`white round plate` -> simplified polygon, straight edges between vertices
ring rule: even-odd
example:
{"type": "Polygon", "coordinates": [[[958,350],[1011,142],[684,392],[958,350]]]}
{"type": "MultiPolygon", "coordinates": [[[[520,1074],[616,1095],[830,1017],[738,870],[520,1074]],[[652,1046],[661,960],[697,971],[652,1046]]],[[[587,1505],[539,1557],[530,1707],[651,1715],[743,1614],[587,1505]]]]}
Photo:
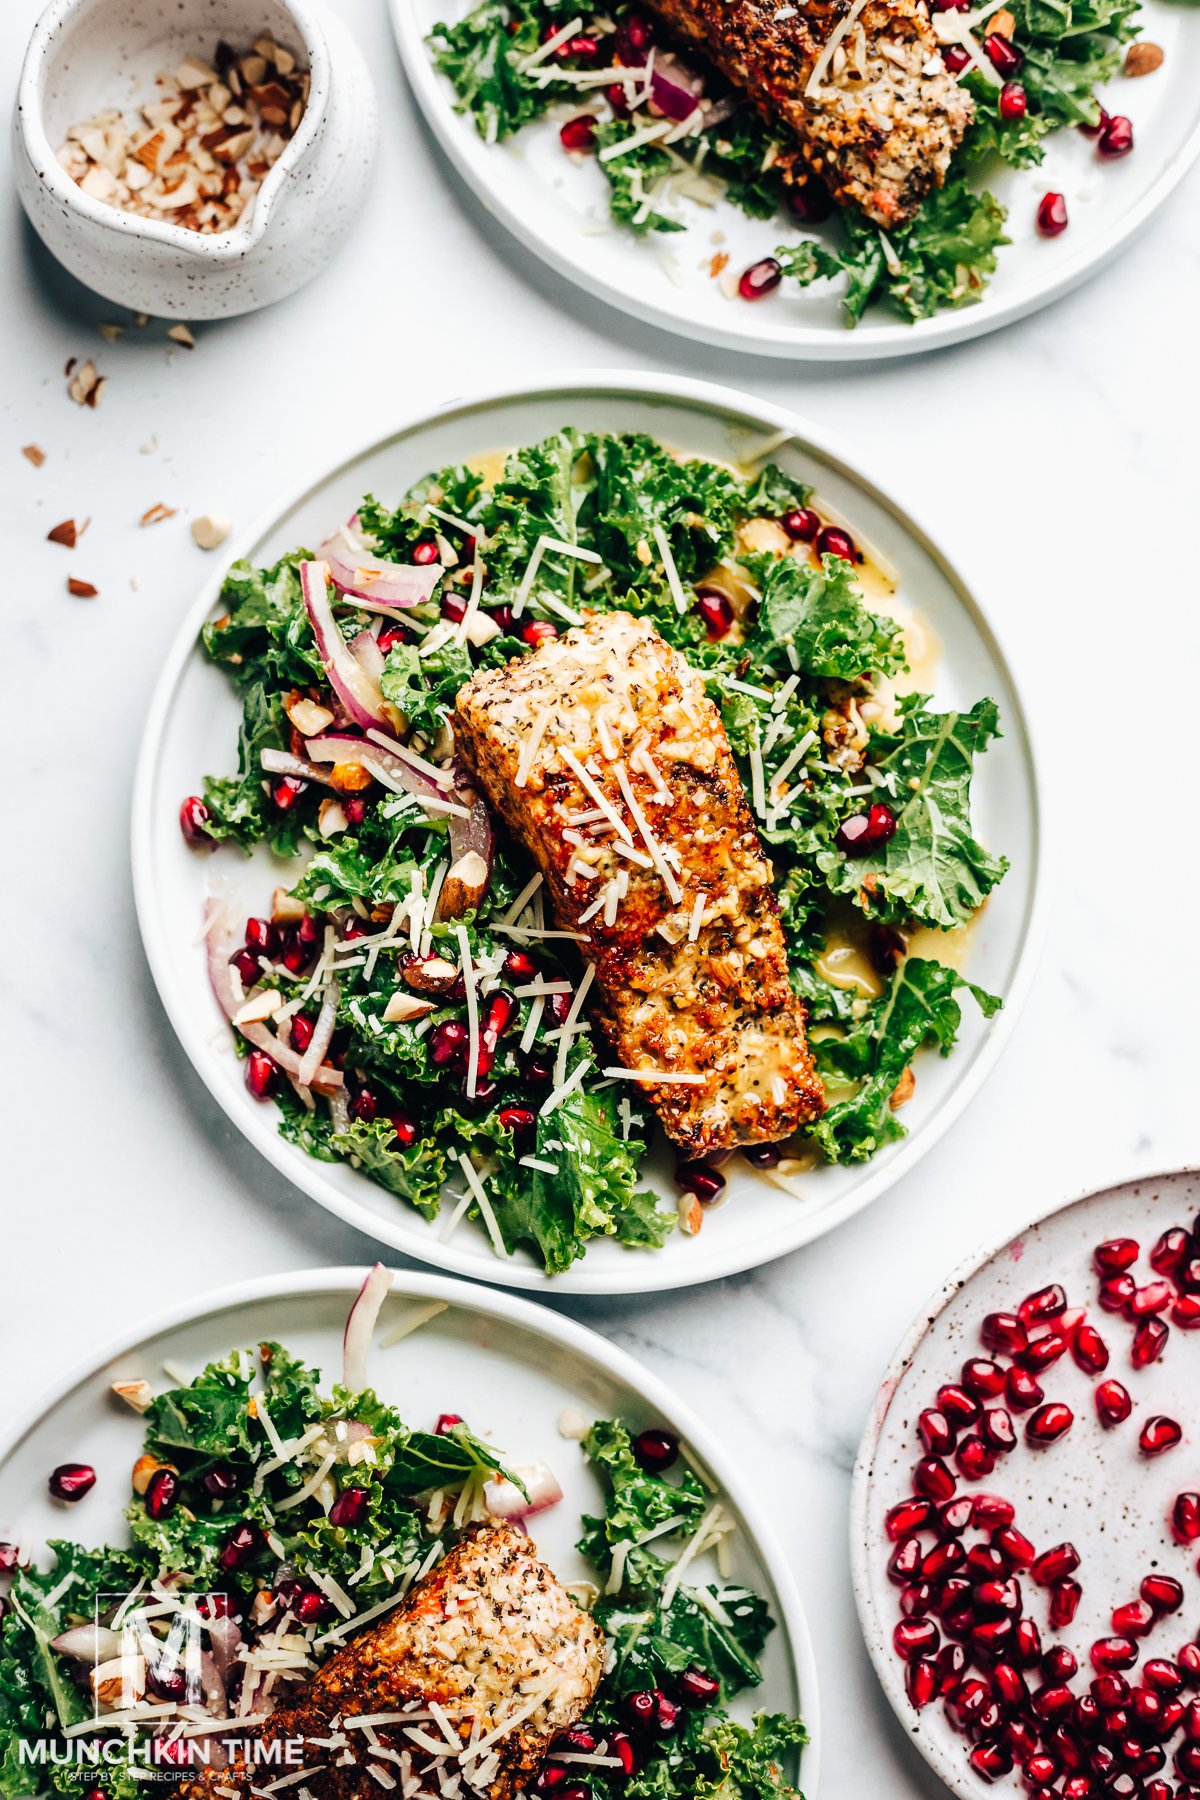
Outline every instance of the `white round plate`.
{"type": "Polygon", "coordinates": [[[743,352],[817,360],[856,360],[912,354],[968,340],[1025,316],[1076,286],[1122,247],[1162,204],[1200,152],[1200,87],[1192,74],[1200,57],[1200,15],[1173,0],[1144,0],[1143,35],[1166,50],[1164,66],[1148,77],[1116,79],[1101,94],[1108,111],[1129,115],[1135,127],[1135,151],[1116,164],[1099,161],[1094,144],[1069,128],[1047,138],[1045,162],[1034,170],[989,172],[988,185],[1007,209],[1010,244],[998,252],[998,268],[981,302],[912,325],[877,307],[853,330],[846,329],[837,299],[840,281],[802,290],[788,283],[757,303],[727,297],[709,269],[714,253],[725,252],[737,273],[801,233],[784,217],[755,222],[724,200],[713,208],[680,202],[684,233],[636,235],[609,223],[606,179],[590,159],[568,157],[559,143],[559,124],[579,108],[563,106],[501,145],[486,145],[470,118],[455,112],[453,86],[434,69],[425,39],[437,22],[465,17],[475,0],[389,0],[393,27],[408,78],[430,128],[470,191],[528,248],[587,291],[659,328],[743,352]],[[1061,191],[1067,200],[1071,225],[1058,239],[1043,240],[1034,228],[1037,203],[1046,191],[1061,191]]]}
{"type": "MultiPolygon", "coordinates": [[[[899,573],[901,599],[919,607],[944,647],[936,688],[939,703],[965,707],[987,693],[999,702],[1004,735],[985,755],[977,782],[977,818],[981,839],[1010,857],[1012,868],[972,932],[971,977],[1005,999],[1005,1010],[986,1026],[968,998],[960,1045],[951,1057],[923,1056],[916,1093],[904,1112],[910,1134],[865,1165],[815,1171],[804,1201],[782,1191],[743,1165],[730,1180],[730,1203],[708,1214],[698,1237],[675,1233],[661,1251],[630,1251],[609,1240],[596,1243],[568,1273],[549,1279],[526,1253],[498,1260],[483,1231],[465,1223],[443,1244],[437,1227],[346,1164],[315,1161],[278,1135],[275,1106],[251,1098],[208,979],[199,934],[208,883],[220,880],[251,915],[287,872],[262,849],[249,859],[233,848],[207,857],[188,850],[177,825],[180,800],[200,787],[202,775],[233,767],[240,707],[230,683],[198,648],[198,632],[217,599],[222,577],[216,573],[186,617],[160,677],[143,740],[133,802],[133,873],[142,936],[161,999],[195,1068],[233,1122],[295,1186],[341,1217],[399,1251],[486,1281],[569,1292],[636,1292],[690,1285],[763,1263],[823,1233],[873,1199],[909,1170],[954,1119],[989,1071],[1014,1022],[1033,972],[1040,929],[1042,871],[1037,780],[1028,726],[1012,674],[973,589],[946,563],[920,525],[900,510],[820,432],[782,409],[688,379],[607,374],[550,380],[544,387],[457,403],[364,449],[287,500],[236,545],[236,554],[264,564],[299,544],[319,542],[368,492],[397,498],[428,469],[536,440],[567,423],[594,430],[648,432],[693,455],[732,459],[752,454],[754,446],[786,437],[771,454],[782,466],[816,485],[820,498],[899,573]]],[[[651,1172],[651,1184],[675,1204],[666,1156],[651,1172]]]]}
{"type": "Polygon", "coordinates": [[[1018,1788],[1016,1779],[993,1787],[974,1775],[967,1763],[968,1741],[950,1726],[939,1701],[916,1712],[905,1695],[905,1667],[892,1647],[901,1591],[886,1574],[892,1550],[882,1524],[889,1508],[911,1494],[911,1470],[921,1453],[915,1420],[943,1382],[955,1381],[965,1358],[989,1355],[979,1341],[979,1321],[990,1311],[1013,1312],[1025,1296],[1057,1280],[1065,1287],[1070,1307],[1084,1306],[1111,1353],[1106,1374],[1127,1386],[1134,1405],[1129,1421],[1105,1431],[1093,1406],[1095,1378],[1082,1373],[1068,1353],[1040,1378],[1048,1400],[1064,1400],[1076,1415],[1074,1425],[1054,1446],[1031,1452],[1019,1432],[1017,1448],[978,1484],[960,1483],[960,1493],[978,1487],[1012,1501],[1017,1525],[1040,1551],[1068,1540],[1079,1550],[1082,1598],[1075,1621],[1064,1631],[1049,1630],[1046,1591],[1024,1579],[1026,1607],[1042,1630],[1044,1644],[1065,1643],[1079,1659],[1078,1694],[1093,1673],[1087,1653],[1094,1640],[1112,1634],[1111,1609],[1137,1597],[1140,1580],[1152,1571],[1168,1574],[1185,1585],[1185,1609],[1159,1623],[1142,1643],[1142,1657],[1171,1657],[1195,1632],[1197,1603],[1194,1545],[1184,1550],[1172,1539],[1167,1516],[1176,1493],[1195,1486],[1195,1456],[1200,1437],[1200,1335],[1173,1329],[1162,1361],[1140,1372],[1130,1367],[1131,1324],[1098,1308],[1094,1246],[1117,1235],[1137,1238],[1143,1252],[1132,1272],[1140,1285],[1157,1278],[1145,1257],[1167,1226],[1190,1228],[1200,1206],[1200,1171],[1136,1178],[1057,1209],[955,1272],[918,1317],[879,1390],[855,1466],[850,1515],[853,1589],[867,1647],[889,1702],[919,1751],[953,1792],[967,1800],[1018,1788]],[[1140,1455],[1137,1435],[1146,1417],[1161,1412],[1182,1423],[1183,1444],[1151,1461],[1140,1455]]]}
{"type": "MultiPolygon", "coordinates": [[[[453,1410],[516,1461],[544,1459],[557,1473],[565,1499],[531,1523],[539,1552],[566,1583],[593,1574],[574,1547],[581,1515],[602,1510],[601,1489],[578,1443],[560,1437],[556,1422],[565,1407],[581,1409],[589,1419],[619,1415],[637,1428],[662,1423],[679,1434],[714,1480],[738,1527],[731,1537],[732,1577],[764,1595],[776,1624],[763,1657],[763,1682],[731,1710],[745,1721],[759,1708],[803,1716],[811,1738],[800,1760],[806,1800],[816,1800],[820,1756],[819,1702],[815,1659],[804,1614],[781,1549],[742,1478],[700,1420],[653,1375],[597,1334],[532,1302],[444,1278],[397,1271],[367,1364],[372,1387],[412,1425],[430,1429],[440,1412],[453,1410]],[[431,1301],[445,1301],[447,1309],[389,1348],[378,1341],[431,1301]]],[[[0,1440],[0,1537],[36,1554],[49,1538],[67,1536],[90,1544],[125,1543],[129,1471],[142,1446],[143,1422],[109,1392],[113,1380],[146,1378],[157,1391],[171,1384],[163,1364],[191,1379],[209,1361],[268,1338],[281,1343],[320,1371],[324,1389],[341,1377],[344,1320],[363,1279],[363,1270],[328,1269],[277,1275],[190,1300],[96,1353],[62,1379],[0,1440]],[[46,1483],[50,1470],[67,1460],[89,1462],[99,1473],[93,1493],[69,1510],[49,1499],[46,1483]]]]}

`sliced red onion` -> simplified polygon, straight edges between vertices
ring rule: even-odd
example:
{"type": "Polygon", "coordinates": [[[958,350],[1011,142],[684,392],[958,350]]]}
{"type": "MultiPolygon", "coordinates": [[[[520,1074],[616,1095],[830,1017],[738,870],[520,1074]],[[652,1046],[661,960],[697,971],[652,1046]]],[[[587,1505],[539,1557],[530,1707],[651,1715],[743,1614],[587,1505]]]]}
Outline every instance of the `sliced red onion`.
{"type": "Polygon", "coordinates": [[[702,87],[699,79],[670,56],[656,57],[650,73],[650,85],[653,104],[664,116],[679,122],[691,117],[701,103],[702,87]]]}
{"type": "Polygon", "coordinates": [[[528,1490],[526,1496],[515,1483],[503,1478],[491,1479],[484,1485],[484,1505],[491,1516],[516,1521],[553,1506],[563,1498],[563,1490],[552,1470],[543,1461],[515,1468],[514,1472],[528,1490]]]}
{"type": "Polygon", "coordinates": [[[327,786],[332,786],[327,773],[313,764],[282,750],[267,747],[260,751],[260,766],[267,772],[292,776],[327,786]]]}
{"type": "Polygon", "coordinates": [[[351,1124],[348,1097],[344,1089],[330,1096],[329,1102],[331,1121],[334,1132],[340,1134],[347,1132],[351,1124]]]}
{"type": "Polygon", "coordinates": [[[51,1649],[70,1659],[89,1663],[93,1666],[120,1657],[122,1648],[122,1640],[119,1633],[93,1622],[68,1629],[51,1640],[51,1649]]]}
{"type": "Polygon", "coordinates": [[[366,543],[352,522],[338,530],[320,547],[319,554],[328,564],[336,583],[344,592],[368,603],[381,603],[380,608],[407,609],[428,602],[443,572],[441,563],[418,565],[402,564],[381,559],[366,543]]]}
{"type": "Polygon", "coordinates": [[[318,649],[332,687],[355,723],[364,729],[390,727],[385,701],[376,681],[369,676],[352,654],[334,619],[329,594],[329,565],[321,561],[306,561],[300,565],[302,592],[318,649]]]}
{"type": "Polygon", "coordinates": [[[223,1680],[227,1676],[230,1669],[238,1659],[238,1653],[243,1643],[243,1635],[237,1622],[227,1614],[222,1614],[205,1619],[205,1627],[209,1640],[213,1664],[223,1680]]]}
{"type": "Polygon", "coordinates": [[[455,799],[468,808],[469,816],[465,819],[455,815],[450,815],[449,834],[452,863],[439,903],[439,917],[453,917],[479,904],[490,882],[495,848],[495,839],[488,808],[456,763],[455,799]],[[483,866],[481,879],[478,866],[470,860],[478,856],[483,866]]]}
{"type": "Polygon", "coordinates": [[[297,1078],[303,1086],[311,1086],[329,1048],[336,1022],[339,989],[336,980],[330,979],[326,985],[321,1005],[310,1042],[299,1063],[297,1078]]]}
{"type": "Polygon", "coordinates": [[[198,1668],[203,1705],[216,1718],[224,1718],[228,1709],[227,1694],[225,1682],[213,1656],[206,1652],[201,1652],[198,1668]]]}
{"type": "MultiPolygon", "coordinates": [[[[235,991],[229,959],[239,944],[226,910],[215,898],[210,897],[206,910],[206,922],[210,928],[206,934],[208,968],[211,985],[222,1008],[231,1024],[243,1001],[235,991]]],[[[284,1043],[261,1022],[248,1022],[236,1028],[243,1037],[270,1056],[291,1080],[300,1081],[301,1058],[294,1049],[284,1043]]],[[[341,1071],[326,1067],[315,1071],[310,1081],[302,1083],[327,1094],[345,1086],[341,1071]]]]}
{"type": "Polygon", "coordinates": [[[376,1263],[366,1277],[348,1316],[344,1334],[344,1361],[343,1384],[353,1394],[361,1393],[367,1386],[367,1356],[381,1307],[392,1285],[393,1273],[380,1263],[376,1263]]]}
{"type": "Polygon", "coordinates": [[[320,737],[307,740],[305,748],[315,763],[357,762],[370,769],[373,761],[392,780],[414,795],[449,799],[452,782],[448,776],[440,784],[418,767],[408,754],[401,754],[402,747],[392,750],[368,740],[344,733],[326,732],[320,737]]]}
{"type": "Polygon", "coordinates": [[[370,631],[363,629],[349,644],[348,649],[367,677],[378,685],[386,663],[386,657],[380,649],[377,641],[370,631]]]}

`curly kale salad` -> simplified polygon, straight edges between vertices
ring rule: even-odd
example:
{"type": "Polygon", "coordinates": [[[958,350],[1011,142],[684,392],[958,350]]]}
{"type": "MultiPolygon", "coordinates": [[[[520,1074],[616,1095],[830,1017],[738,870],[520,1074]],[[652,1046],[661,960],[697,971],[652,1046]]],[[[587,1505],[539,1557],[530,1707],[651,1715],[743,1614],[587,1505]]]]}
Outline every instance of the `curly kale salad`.
{"type": "MultiPolygon", "coordinates": [[[[994,701],[947,713],[904,686],[904,631],[865,604],[855,572],[869,568],[848,530],[818,515],[806,485],[769,463],[752,473],[676,455],[648,437],[563,430],[510,454],[496,470],[444,467],[416,484],[394,508],[368,495],[350,524],[320,549],[335,584],[327,589],[302,549],[264,570],[235,564],[202,645],[233,682],[244,707],[236,775],[214,775],[181,806],[181,827],[194,846],[267,844],[283,862],[273,900],[249,921],[210,901],[208,952],[213,985],[235,1028],[251,1092],[278,1105],[280,1131],[314,1158],[345,1160],[450,1234],[465,1215],[480,1221],[500,1257],[525,1247],[552,1273],[567,1269],[600,1236],[646,1250],[662,1245],[678,1221],[640,1181],[654,1117],[635,1084],[612,1082],[581,997],[583,967],[573,938],[554,929],[533,864],[491,821],[455,757],[448,715],[473,670],[515,660],[588,614],[617,607],[649,619],[699,673],[719,708],[774,874],[794,988],[805,1004],[828,1109],[798,1140],[746,1149],[741,1157],[789,1191],[798,1160],[859,1163],[898,1137],[921,1046],[954,1047],[965,989],[989,1017],[1000,1003],[934,957],[908,953],[913,930],[949,933],[970,921],[1007,868],[972,832],[969,800],[975,759],[999,730],[994,701]],[[841,979],[825,951],[856,941],[864,979],[841,979]]],[[[684,1198],[718,1199],[726,1181],[716,1163],[678,1166],[684,1198]]]]}
{"type": "MultiPolygon", "coordinates": [[[[833,282],[846,325],[854,327],[873,304],[912,323],[980,300],[996,268],[998,251],[1008,243],[1005,208],[990,190],[1000,172],[1040,165],[1049,134],[1074,127],[1096,140],[1097,171],[1135,148],[1129,118],[1106,111],[1097,91],[1122,72],[1144,75],[1163,61],[1158,46],[1146,44],[1146,61],[1125,61],[1140,31],[1139,0],[1015,0],[974,6],[967,0],[932,0],[933,31],[946,69],[970,97],[975,116],[953,156],[943,185],[930,191],[913,218],[885,229],[852,203],[836,206],[817,175],[795,181],[796,147],[687,42],[636,7],[593,8],[573,0],[479,0],[463,17],[435,25],[428,40],[435,66],[454,88],[455,104],[489,144],[509,139],[532,122],[554,115],[565,152],[593,162],[606,182],[610,218],[620,228],[642,235],[703,231],[709,272],[731,300],[758,301],[781,285],[833,282]],[[772,253],[743,271],[730,265],[723,233],[712,233],[712,208],[722,197],[751,218],[789,225],[772,253]]],[[[1066,198],[1048,191],[1032,221],[1046,238],[1069,226],[1066,198]]],[[[696,258],[677,260],[663,248],[674,279],[683,282],[696,258]]]]}
{"type": "MultiPolygon", "coordinates": [[[[8,1800],[51,1791],[85,1800],[132,1800],[155,1779],[214,1769],[251,1754],[255,1731],[277,1708],[304,1703],[305,1684],[329,1657],[383,1624],[477,1521],[526,1519],[562,1502],[562,1487],[545,1463],[512,1466],[455,1414],[415,1428],[366,1384],[366,1369],[349,1353],[344,1382],[323,1393],[317,1373],[274,1342],[213,1361],[195,1379],[154,1395],[147,1381],[124,1381],[115,1390],[145,1416],[144,1448],[133,1465],[126,1544],[96,1547],[61,1538],[36,1555],[30,1545],[0,1542],[0,1793],[8,1800]]],[[[601,1512],[578,1519],[578,1546],[591,1575],[566,1591],[604,1632],[603,1675],[577,1725],[552,1742],[528,1792],[570,1794],[570,1800],[801,1800],[792,1783],[807,1734],[798,1718],[741,1707],[750,1723],[730,1718],[729,1707],[761,1683],[760,1657],[774,1625],[764,1600],[728,1576],[732,1519],[673,1432],[564,1412],[559,1431],[580,1445],[604,1498],[601,1512]]],[[[376,1713],[375,1723],[401,1725],[363,1785],[427,1796],[489,1792],[488,1765],[440,1741],[436,1708],[406,1728],[397,1712],[376,1713]],[[424,1748],[433,1730],[433,1766],[401,1785],[407,1745],[424,1748]]],[[[88,1491],[109,1486],[109,1472],[71,1463],[48,1474],[51,1494],[86,1511],[88,1491]]],[[[265,1768],[255,1792],[290,1787],[305,1775],[265,1768]]],[[[492,1700],[515,1725],[530,1712],[519,1692],[492,1700]]],[[[436,1302],[408,1322],[423,1324],[436,1302]]]]}

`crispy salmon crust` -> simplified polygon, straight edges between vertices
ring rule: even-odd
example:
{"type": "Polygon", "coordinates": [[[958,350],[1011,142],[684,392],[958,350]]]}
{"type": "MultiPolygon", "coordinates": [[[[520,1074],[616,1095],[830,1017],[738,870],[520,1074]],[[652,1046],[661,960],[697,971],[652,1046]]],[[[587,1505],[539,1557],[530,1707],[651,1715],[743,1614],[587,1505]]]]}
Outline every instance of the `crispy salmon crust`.
{"type": "Polygon", "coordinates": [[[454,733],[461,754],[491,803],[538,862],[558,927],[582,934],[581,951],[594,970],[590,1013],[622,1069],[657,1071],[683,1080],[640,1082],[670,1138],[690,1155],[787,1137],[823,1110],[824,1094],[807,1045],[804,1013],[790,986],[784,940],[771,878],[718,710],[707,697],[702,681],[646,620],[608,612],[502,668],[479,673],[457,696],[454,733]]]}
{"type": "MultiPolygon", "coordinates": [[[[813,0],[786,8],[773,0],[647,0],[650,6],[685,44],[698,48],[754,105],[770,126],[782,127],[796,139],[804,164],[821,178],[838,201],[854,203],[879,225],[894,228],[912,219],[926,193],[943,182],[951,158],[974,114],[972,98],[944,67],[924,0],[867,0],[860,7],[812,93],[807,90],[823,47],[852,8],[848,0],[813,0]]],[[[791,178],[790,158],[782,158],[785,178],[791,178]]]]}
{"type": "MultiPolygon", "coordinates": [[[[420,1791],[438,1794],[443,1779],[459,1776],[459,1793],[495,1800],[513,1800],[539,1768],[552,1741],[586,1712],[603,1674],[604,1634],[537,1557],[530,1538],[511,1524],[498,1522],[470,1526],[450,1552],[389,1616],[361,1632],[327,1661],[294,1700],[279,1707],[257,1731],[264,1745],[304,1742],[302,1764],[282,1764],[284,1775],[303,1765],[304,1783],[289,1784],[288,1795],[307,1790],[314,1800],[384,1800],[393,1780],[400,1800],[403,1766],[425,1778],[420,1791]],[[429,1711],[436,1704],[462,1746],[483,1745],[464,1757],[452,1750],[443,1724],[429,1711]],[[444,1747],[440,1761],[427,1746],[440,1740],[444,1747]],[[414,1713],[411,1725],[388,1715],[414,1713]]],[[[261,1768],[243,1760],[183,1784],[185,1800],[214,1800],[232,1793],[245,1800],[279,1778],[280,1765],[261,1768]]]]}

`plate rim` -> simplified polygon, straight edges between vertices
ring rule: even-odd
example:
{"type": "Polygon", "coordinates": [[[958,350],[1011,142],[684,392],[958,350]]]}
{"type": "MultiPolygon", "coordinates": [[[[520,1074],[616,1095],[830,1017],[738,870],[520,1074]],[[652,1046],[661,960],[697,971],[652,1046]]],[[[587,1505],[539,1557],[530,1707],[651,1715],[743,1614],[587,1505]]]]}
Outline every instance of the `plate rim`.
{"type": "Polygon", "coordinates": [[[911,1710],[901,1711],[901,1699],[892,1682],[896,1664],[873,1627],[877,1622],[868,1563],[868,1498],[874,1458],[895,1393],[920,1344],[934,1328],[948,1306],[971,1279],[1015,1242],[1062,1213],[1129,1188],[1170,1184],[1182,1179],[1200,1180],[1200,1162],[1168,1169],[1134,1167],[1104,1185],[1071,1192],[1066,1199],[1056,1199],[1022,1224],[968,1253],[943,1279],[917,1311],[891,1359],[870,1404],[852,1471],[849,1511],[849,1540],[851,1587],[859,1630],[882,1693],[906,1736],[933,1772],[962,1800],[982,1800],[986,1785],[970,1778],[958,1764],[951,1764],[939,1745],[914,1726],[911,1710]]]}
{"type": "Polygon", "coordinates": [[[139,747],[131,796],[131,857],[135,912],[158,998],[193,1069],[238,1132],[307,1198],[393,1251],[473,1279],[548,1294],[629,1295],[683,1289],[766,1265],[830,1231],[871,1204],[915,1167],[964,1111],[992,1071],[1017,1025],[1039,963],[1048,918],[1051,860],[1045,827],[1046,807],[1038,733],[1029,699],[992,613],[907,503],[894,500],[866,462],[851,454],[838,435],[783,405],[715,383],[671,373],[589,369],[550,372],[536,382],[497,383],[409,415],[387,433],[371,432],[333,463],[291,485],[224,549],[222,560],[182,617],[158,673],[139,747]],[[797,1212],[793,1229],[776,1234],[764,1252],[756,1239],[710,1263],[670,1270],[653,1251],[629,1263],[630,1273],[587,1271],[586,1256],[561,1275],[499,1261],[490,1250],[464,1254],[460,1245],[382,1235],[388,1223],[326,1178],[324,1167],[271,1130],[259,1140],[244,1127],[246,1115],[229,1083],[219,1078],[208,1036],[194,1028],[175,986],[171,953],[156,912],[152,798],[158,757],[172,699],[230,563],[249,552],[286,515],[364,456],[453,418],[508,405],[584,395],[671,402],[741,420],[758,432],[786,431],[797,444],[818,454],[896,519],[943,571],[999,663],[1012,692],[1014,737],[1025,759],[1032,800],[1030,827],[1033,847],[1023,936],[1002,1011],[991,1022],[971,1066],[930,1119],[899,1144],[893,1156],[840,1205],[797,1212]]]}
{"type": "MultiPolygon", "coordinates": [[[[816,1800],[819,1784],[822,1737],[818,1665],[807,1615],[784,1548],[748,1482],[691,1403],[634,1356],[587,1325],[525,1297],[457,1278],[388,1266],[393,1276],[388,1298],[442,1300],[469,1313],[477,1313],[576,1352],[631,1388],[676,1425],[741,1513],[749,1537],[770,1576],[778,1604],[776,1626],[786,1637],[793,1659],[803,1721],[810,1738],[802,1756],[802,1776],[808,1800],[816,1800]]],[[[154,1313],[80,1353],[36,1399],[0,1430],[0,1465],[4,1465],[19,1446],[71,1392],[96,1379],[109,1364],[163,1333],[200,1323],[232,1307],[315,1294],[345,1294],[350,1300],[360,1289],[365,1272],[363,1266],[333,1265],[271,1274],[207,1289],[154,1313]]]]}
{"type": "Polygon", "coordinates": [[[459,119],[446,100],[417,23],[414,0],[387,0],[392,30],[405,76],[424,121],[475,203],[496,218],[522,245],[575,287],[597,296],[609,306],[668,333],[746,355],[780,357],[801,362],[890,361],[959,344],[1007,327],[1065,296],[1132,243],[1200,157],[1200,100],[1190,129],[1178,151],[1166,159],[1142,196],[1103,232],[1070,256],[1047,285],[989,309],[988,300],[909,325],[900,320],[853,329],[805,327],[771,332],[769,319],[753,336],[681,317],[663,306],[623,290],[602,275],[587,274],[507,196],[503,184],[489,181],[482,192],[477,184],[477,170],[457,126],[459,119]]]}

